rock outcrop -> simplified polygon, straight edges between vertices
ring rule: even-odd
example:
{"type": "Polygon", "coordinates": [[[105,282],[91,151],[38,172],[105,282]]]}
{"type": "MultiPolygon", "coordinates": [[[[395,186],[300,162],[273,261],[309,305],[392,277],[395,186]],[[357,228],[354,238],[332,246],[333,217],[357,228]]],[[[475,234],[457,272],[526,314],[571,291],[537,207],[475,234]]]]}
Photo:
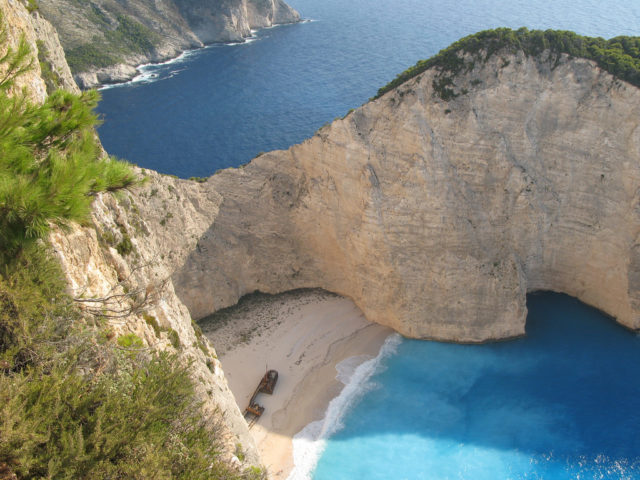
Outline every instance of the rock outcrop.
{"type": "Polygon", "coordinates": [[[29,13],[23,4],[16,0],[0,0],[0,10],[5,28],[6,40],[0,48],[0,54],[4,54],[7,48],[17,49],[22,37],[34,54],[31,68],[16,79],[16,89],[20,90],[24,88],[31,100],[37,103],[43,102],[47,94],[48,86],[43,74],[43,68],[48,69],[50,80],[54,83],[53,88],[62,88],[74,92],[79,91],[66,62],[64,53],[56,31],[51,24],[47,21],[36,11],[29,13]]]}
{"type": "MultiPolygon", "coordinates": [[[[35,30],[34,25],[37,21],[35,17],[29,14],[22,4],[14,0],[0,0],[0,13],[2,16],[2,25],[6,38],[3,38],[0,47],[0,56],[5,55],[8,49],[17,50],[22,39],[24,39],[29,46],[31,50],[37,52],[37,41],[39,38],[35,30]]],[[[25,90],[32,101],[39,103],[43,102],[46,97],[46,84],[42,77],[39,63],[34,58],[32,68],[16,79],[14,90],[25,90]]]]}
{"type": "MultiPolygon", "coordinates": [[[[182,263],[204,230],[210,225],[209,216],[217,211],[221,197],[214,192],[201,192],[200,184],[161,176],[153,172],[147,172],[148,182],[134,193],[125,191],[119,194],[99,194],[93,203],[92,227],[73,226],[70,230],[55,229],[50,236],[50,242],[59,259],[69,284],[69,293],[91,311],[110,312],[109,327],[115,336],[134,332],[149,348],[176,352],[180,361],[190,365],[198,397],[204,411],[213,412],[220,423],[227,459],[240,465],[239,455],[247,465],[257,465],[261,462],[245,421],[228,386],[214,349],[191,318],[187,309],[177,297],[169,277],[177,263],[182,263]],[[178,207],[182,216],[171,221],[180,232],[180,238],[164,225],[178,207]],[[180,200],[186,190],[199,202],[189,204],[180,200]]],[[[4,54],[7,47],[16,49],[21,37],[25,39],[33,55],[33,67],[18,78],[14,88],[25,89],[34,103],[44,102],[48,85],[43,78],[41,66],[45,61],[49,72],[54,73],[58,85],[77,92],[54,28],[36,12],[29,13],[21,2],[14,0],[0,0],[0,11],[7,34],[6,43],[0,47],[0,54],[4,54]]]]}
{"type": "Polygon", "coordinates": [[[614,316],[622,324],[633,329],[640,328],[639,188],[640,184],[640,91],[583,59],[533,57],[505,52],[457,76],[453,85],[461,94],[445,103],[434,91],[437,69],[429,70],[378,99],[321,129],[314,137],[285,151],[271,152],[253,160],[247,167],[219,172],[204,185],[222,199],[186,261],[172,276],[176,291],[196,319],[236,302],[242,295],[257,290],[272,293],[303,287],[320,287],[352,298],[368,319],[389,326],[410,337],[466,342],[479,342],[524,334],[527,292],[544,289],[568,293],[614,316]]]}
{"type": "Polygon", "coordinates": [[[241,42],[252,35],[252,29],[268,27],[278,24],[294,23],[300,21],[300,15],[282,0],[228,0],[213,2],[198,0],[169,0],[161,2],[150,0],[134,0],[123,3],[115,0],[101,0],[84,3],[71,0],[41,0],[40,11],[57,29],[78,83],[83,88],[91,88],[100,84],[122,82],[130,79],[137,74],[136,66],[145,63],[162,61],[179,55],[182,51],[217,42],[241,42]]]}
{"type": "Polygon", "coordinates": [[[152,349],[173,351],[179,355],[180,360],[190,364],[197,392],[204,411],[218,415],[221,430],[226,432],[223,441],[228,459],[241,465],[236,454],[242,451],[244,463],[258,466],[260,459],[255,444],[228,384],[215,351],[176,295],[170,277],[176,263],[182,263],[208,224],[208,215],[216,212],[221,198],[214,192],[204,192],[196,182],[182,181],[147,171],[147,183],[133,192],[121,192],[117,195],[100,194],[94,202],[92,227],[74,227],[71,232],[56,229],[49,238],[68,279],[71,296],[83,299],[112,299],[103,302],[83,303],[89,309],[108,309],[114,317],[108,323],[116,336],[133,333],[152,349]],[[190,202],[183,200],[188,194],[198,201],[190,202]],[[128,248],[122,248],[129,241],[128,248]]]}

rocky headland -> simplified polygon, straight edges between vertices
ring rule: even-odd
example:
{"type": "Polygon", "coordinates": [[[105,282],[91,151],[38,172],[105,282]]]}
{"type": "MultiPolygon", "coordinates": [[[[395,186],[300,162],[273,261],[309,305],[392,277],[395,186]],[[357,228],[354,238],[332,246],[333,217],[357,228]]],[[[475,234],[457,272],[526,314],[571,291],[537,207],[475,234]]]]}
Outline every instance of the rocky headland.
{"type": "Polygon", "coordinates": [[[218,172],[203,187],[221,199],[209,225],[172,277],[178,295],[196,319],[235,302],[243,295],[257,290],[272,293],[303,287],[319,287],[352,298],[369,320],[386,325],[407,336],[461,342],[480,342],[524,335],[527,292],[538,290],[565,292],[603,310],[631,329],[640,329],[639,300],[638,212],[640,167],[639,90],[598,67],[594,61],[546,51],[534,56],[505,48],[484,59],[460,52],[468,67],[448,79],[448,100],[442,99],[443,68],[430,68],[321,130],[314,137],[285,151],[271,152],[253,160],[247,167],[218,172]]]}
{"type": "Polygon", "coordinates": [[[222,170],[201,184],[146,172],[150,180],[142,190],[131,192],[130,208],[119,207],[115,225],[122,225],[136,247],[161,264],[180,302],[196,320],[237,302],[242,296],[255,291],[277,293],[299,288],[321,288],[352,299],[369,320],[385,325],[409,337],[461,342],[482,342],[524,335],[527,291],[549,290],[567,293],[606,312],[630,329],[640,329],[640,259],[638,255],[640,154],[640,93],[637,88],[597,66],[595,61],[546,51],[533,55],[506,47],[487,54],[457,53],[467,67],[446,82],[451,93],[443,96],[443,68],[431,67],[322,129],[313,137],[287,150],[265,153],[242,168],[222,170]]]}
{"type": "Polygon", "coordinates": [[[39,11],[58,31],[76,82],[83,89],[95,87],[102,84],[124,82],[137,75],[136,66],[147,63],[164,61],[177,56],[183,51],[218,42],[241,42],[252,35],[251,30],[300,21],[300,15],[282,0],[227,0],[220,2],[206,2],[199,0],[171,0],[159,3],[149,0],[137,0],[124,3],[113,0],[103,0],[88,2],[78,2],[71,0],[44,0],[39,3],[39,11]]]}

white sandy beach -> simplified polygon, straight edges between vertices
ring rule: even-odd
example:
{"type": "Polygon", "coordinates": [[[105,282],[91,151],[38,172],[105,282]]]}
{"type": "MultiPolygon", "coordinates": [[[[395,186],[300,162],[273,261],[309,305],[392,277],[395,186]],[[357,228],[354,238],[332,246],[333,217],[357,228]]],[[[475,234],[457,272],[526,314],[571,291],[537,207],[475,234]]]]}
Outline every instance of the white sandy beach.
{"type": "Polygon", "coordinates": [[[260,394],[256,401],[266,409],[251,430],[264,462],[272,478],[286,478],[293,467],[292,450],[292,437],[309,423],[322,418],[330,400],[339,394],[343,384],[336,380],[336,364],[349,357],[358,356],[364,361],[377,355],[385,339],[393,332],[389,329],[369,322],[351,300],[320,291],[297,291],[275,296],[253,297],[216,317],[213,322],[204,322],[202,326],[205,333],[215,346],[232,391],[242,411],[245,407],[267,368],[279,371],[279,378],[273,395],[260,394]]]}

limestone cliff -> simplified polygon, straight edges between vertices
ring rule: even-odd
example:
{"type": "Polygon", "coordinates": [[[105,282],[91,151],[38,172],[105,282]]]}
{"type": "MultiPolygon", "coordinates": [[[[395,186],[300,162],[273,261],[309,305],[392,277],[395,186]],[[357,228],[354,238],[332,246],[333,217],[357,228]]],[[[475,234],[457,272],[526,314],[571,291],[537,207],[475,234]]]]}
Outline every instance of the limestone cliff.
{"type": "Polygon", "coordinates": [[[208,216],[210,224],[173,278],[177,293],[196,319],[235,302],[239,297],[255,290],[272,293],[300,287],[320,287],[352,298],[370,320],[389,326],[410,337],[472,342],[513,337],[524,333],[527,292],[541,289],[565,292],[607,312],[628,328],[640,329],[639,185],[640,175],[640,90],[599,69],[591,60],[529,55],[504,51],[458,75],[452,85],[460,94],[445,103],[436,92],[439,69],[431,69],[319,131],[314,137],[288,150],[266,153],[243,168],[218,172],[203,187],[221,196],[220,206],[208,216]]]}
{"type": "MultiPolygon", "coordinates": [[[[134,333],[142,339],[147,348],[177,352],[180,361],[190,365],[203,409],[216,414],[223,432],[227,460],[240,464],[239,456],[249,465],[258,465],[260,460],[244,419],[228,386],[214,349],[192,321],[188,311],[176,296],[170,278],[173,263],[182,261],[209,223],[201,212],[215,213],[220,200],[220,196],[209,191],[199,195],[199,183],[179,181],[148,171],[149,182],[134,193],[125,191],[119,193],[98,195],[93,203],[92,226],[74,226],[69,230],[54,229],[50,241],[66,274],[70,293],[86,310],[109,316],[109,325],[115,335],[134,333]],[[184,216],[171,222],[181,222],[180,231],[183,236],[178,238],[163,226],[172,212],[164,206],[178,204],[184,216]],[[185,189],[198,198],[198,204],[187,204],[179,201],[185,189]]],[[[0,13],[7,31],[6,47],[16,48],[23,36],[33,53],[33,67],[17,79],[16,88],[25,88],[35,103],[45,101],[47,87],[43,70],[55,75],[56,85],[78,90],[73,82],[54,28],[36,12],[29,13],[21,2],[14,0],[0,0],[0,13]]]]}
{"type": "MultiPolygon", "coordinates": [[[[4,55],[9,48],[16,50],[22,38],[26,41],[32,51],[38,52],[37,41],[42,38],[36,33],[36,25],[38,25],[40,20],[38,16],[30,15],[22,3],[15,0],[0,0],[0,10],[5,28],[6,39],[3,38],[0,47],[0,55],[4,55]]],[[[42,77],[41,68],[39,63],[34,57],[31,69],[17,78],[14,88],[20,90],[25,89],[32,101],[40,103],[46,98],[46,84],[42,77]]]]}
{"type": "Polygon", "coordinates": [[[174,263],[181,263],[208,223],[202,212],[212,213],[217,210],[221,198],[214,192],[201,192],[199,184],[161,176],[154,172],[147,172],[148,182],[134,191],[99,195],[93,205],[93,226],[84,228],[76,226],[70,231],[56,229],[49,239],[68,279],[71,296],[86,301],[82,305],[90,311],[105,309],[114,317],[108,322],[117,336],[134,333],[151,349],[175,351],[183,362],[189,363],[203,410],[218,413],[221,428],[226,432],[224,440],[229,460],[240,464],[237,454],[249,465],[258,465],[260,461],[255,445],[242,414],[228,385],[214,349],[191,318],[189,312],[176,295],[170,277],[174,263]],[[190,203],[184,200],[187,191],[198,201],[190,203]]]}
{"type": "Polygon", "coordinates": [[[126,81],[137,74],[135,66],[145,63],[162,61],[176,56],[182,51],[216,42],[239,42],[251,36],[251,30],[279,24],[294,23],[300,20],[300,15],[282,0],[228,0],[213,2],[198,0],[135,0],[124,2],[113,0],[99,0],[88,2],[79,2],[72,0],[41,0],[40,7],[42,14],[56,27],[78,84],[83,88],[90,88],[100,84],[126,81]]]}
{"type": "Polygon", "coordinates": [[[35,53],[32,63],[31,69],[18,77],[16,83],[16,88],[20,89],[25,88],[28,94],[33,101],[40,103],[45,99],[48,89],[63,88],[70,91],[77,92],[78,88],[73,79],[65,58],[56,30],[36,11],[29,13],[22,2],[15,0],[0,0],[0,11],[3,17],[7,36],[5,44],[0,47],[0,53],[5,54],[4,48],[16,49],[23,36],[31,51],[35,53]]]}

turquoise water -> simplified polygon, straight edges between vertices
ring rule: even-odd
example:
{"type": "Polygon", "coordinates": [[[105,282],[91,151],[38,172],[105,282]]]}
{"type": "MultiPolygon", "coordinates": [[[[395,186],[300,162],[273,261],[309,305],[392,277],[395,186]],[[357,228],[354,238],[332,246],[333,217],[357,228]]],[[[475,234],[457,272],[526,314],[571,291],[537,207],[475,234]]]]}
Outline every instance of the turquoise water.
{"type": "Polygon", "coordinates": [[[105,120],[99,134],[108,151],[143,166],[183,177],[211,175],[217,169],[244,164],[261,151],[288,147],[312,135],[319,127],[367,101],[382,86],[419,59],[428,57],[463,36],[483,29],[503,26],[516,27],[571,29],[583,34],[605,36],[640,34],[640,3],[636,0],[503,0],[291,0],[291,4],[312,22],[258,31],[255,41],[243,45],[217,46],[194,52],[177,62],[145,69],[145,75],[135,83],[102,91],[104,99],[99,108],[105,120]]]}
{"type": "MultiPolygon", "coordinates": [[[[527,337],[513,341],[476,346],[405,340],[397,340],[373,369],[375,373],[365,382],[359,380],[366,393],[336,408],[347,415],[339,421],[336,412],[323,428],[335,431],[326,443],[312,479],[319,480],[362,479],[465,479],[469,480],[528,479],[639,479],[640,472],[640,336],[624,329],[597,311],[565,295],[546,293],[528,296],[527,337]]],[[[306,478],[299,471],[293,478],[306,478]]]]}

